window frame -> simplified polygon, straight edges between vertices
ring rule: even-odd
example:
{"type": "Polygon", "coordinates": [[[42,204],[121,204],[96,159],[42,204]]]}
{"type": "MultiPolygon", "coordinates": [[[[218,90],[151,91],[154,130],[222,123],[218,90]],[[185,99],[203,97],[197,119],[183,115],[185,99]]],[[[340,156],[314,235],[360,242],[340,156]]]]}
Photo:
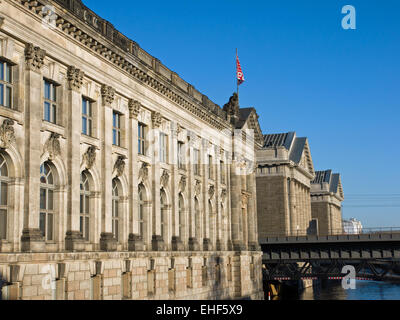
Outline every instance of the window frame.
{"type": "Polygon", "coordinates": [[[145,203],[144,196],[145,190],[144,186],[140,184],[138,187],[138,221],[139,227],[138,225],[139,231],[139,235],[142,239],[143,241],[145,232],[144,227],[145,223],[144,219],[145,203]]]}
{"type": "Polygon", "coordinates": [[[39,206],[40,209],[39,214],[39,227],[46,242],[55,241],[55,189],[56,188],[55,183],[55,175],[51,166],[46,162],[41,165],[40,170],[40,190],[39,199],[40,197],[39,206]],[[42,208],[42,190],[45,191],[45,208],[42,208]],[[41,181],[44,177],[47,181],[50,175],[51,175],[53,182],[48,184],[48,182],[44,183],[41,181]],[[52,209],[49,208],[49,197],[50,191],[53,195],[52,201],[52,209]],[[41,226],[41,221],[43,215],[45,216],[44,223],[44,233],[41,226]],[[49,227],[51,224],[51,238],[49,238],[49,227]],[[49,169],[49,173],[45,174],[46,165],[49,169]],[[53,220],[49,224],[49,217],[53,220]],[[41,171],[43,167],[43,172],[41,171]]]}
{"type": "Polygon", "coordinates": [[[4,225],[0,227],[0,241],[9,239],[8,238],[8,223],[9,219],[8,214],[8,206],[9,200],[8,202],[9,186],[9,171],[6,159],[5,158],[1,153],[0,155],[0,212],[3,211],[4,213],[4,225]],[[6,188],[5,196],[5,200],[4,203],[2,198],[3,192],[3,188],[6,188]],[[1,172],[4,165],[6,170],[6,175],[2,175],[1,172]],[[1,228],[3,228],[4,233],[3,237],[2,234],[1,228]]]}
{"type": "Polygon", "coordinates": [[[82,202],[80,202],[80,231],[82,234],[83,239],[86,241],[90,241],[90,197],[91,195],[89,177],[88,179],[88,174],[84,170],[81,174],[81,186],[83,185],[87,185],[87,190],[81,188],[80,191],[80,201],[82,201],[82,196],[84,200],[84,204],[82,206],[82,202]],[[86,212],[82,212],[81,208],[87,209],[86,212]],[[82,179],[82,177],[85,177],[85,180],[82,179]]]}
{"type": "Polygon", "coordinates": [[[13,109],[13,103],[14,83],[14,79],[13,72],[14,64],[11,63],[3,59],[0,59],[0,106],[10,109],[13,109]],[[6,100],[8,100],[9,100],[9,105],[6,105],[6,100]],[[7,93],[7,89],[11,90],[7,93]],[[8,78],[7,80],[7,76],[8,74],[8,78]],[[8,95],[8,99],[7,99],[7,95],[8,95]]]}
{"type": "Polygon", "coordinates": [[[168,159],[168,135],[162,132],[160,132],[159,137],[159,158],[160,162],[165,163],[167,163],[168,159]]]}
{"type": "Polygon", "coordinates": [[[53,81],[46,78],[43,78],[43,86],[44,84],[43,91],[43,120],[50,123],[55,124],[57,124],[58,104],[57,98],[58,96],[58,89],[59,85],[53,81]],[[50,93],[49,91],[50,96],[48,99],[46,96],[46,85],[47,83],[50,87],[50,93]],[[49,112],[49,119],[46,118],[46,104],[48,104],[49,112]]]}
{"type": "Polygon", "coordinates": [[[122,117],[123,115],[119,112],[115,110],[113,110],[112,129],[112,144],[115,146],[121,147],[121,133],[122,129],[121,125],[122,121],[122,117]],[[116,120],[117,118],[117,122],[116,120]]]}
{"type": "Polygon", "coordinates": [[[210,180],[214,180],[214,176],[213,163],[213,159],[212,155],[208,155],[208,179],[210,180]]]}
{"type": "Polygon", "coordinates": [[[177,151],[177,155],[178,169],[182,170],[186,170],[185,161],[185,143],[181,141],[178,141],[177,146],[178,150],[177,151]]]}
{"type": "Polygon", "coordinates": [[[193,167],[194,175],[199,176],[200,176],[200,150],[195,148],[193,150],[193,167]]]}
{"type": "Polygon", "coordinates": [[[221,182],[222,184],[226,184],[226,179],[225,164],[223,160],[220,160],[220,176],[221,182]]]}
{"type": "Polygon", "coordinates": [[[82,124],[81,133],[87,136],[92,137],[93,137],[93,105],[94,101],[92,99],[85,97],[87,96],[82,96],[82,124]],[[90,110],[86,113],[85,114],[83,110],[85,101],[87,105],[87,110],[90,110]],[[88,132],[84,132],[83,124],[84,118],[86,122],[86,131],[88,132]]]}
{"type": "Polygon", "coordinates": [[[112,179],[112,232],[117,242],[120,242],[121,238],[120,236],[121,218],[119,207],[120,203],[120,193],[119,182],[117,178],[112,179]]]}
{"type": "Polygon", "coordinates": [[[146,154],[146,146],[147,148],[146,141],[146,136],[147,126],[144,124],[140,122],[138,122],[138,154],[141,155],[145,156],[146,154]]]}

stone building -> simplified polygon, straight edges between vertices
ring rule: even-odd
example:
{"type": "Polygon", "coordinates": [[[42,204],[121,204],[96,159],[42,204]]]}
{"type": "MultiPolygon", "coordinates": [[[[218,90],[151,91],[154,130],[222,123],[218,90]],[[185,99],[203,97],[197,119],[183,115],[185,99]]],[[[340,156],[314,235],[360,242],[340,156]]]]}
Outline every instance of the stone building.
{"type": "Polygon", "coordinates": [[[247,123],[240,123],[237,96],[233,96],[222,109],[180,77],[77,0],[36,1],[22,0],[2,0],[0,14],[0,284],[2,299],[193,299],[262,298],[261,267],[261,253],[258,246],[255,173],[250,168],[255,162],[255,140],[238,127],[247,128],[247,123]]]}
{"type": "Polygon", "coordinates": [[[334,173],[333,175],[332,170],[327,170],[325,171],[316,171],[315,179],[311,183],[311,198],[312,218],[317,220],[318,228],[318,233],[322,235],[339,234],[343,233],[342,218],[342,206],[341,204],[344,199],[343,190],[339,173],[334,173]]]}
{"type": "Polygon", "coordinates": [[[315,175],[309,146],[307,138],[297,137],[295,132],[288,133],[274,134],[265,135],[262,148],[257,151],[257,170],[256,177],[258,220],[258,233],[260,238],[276,235],[303,235],[313,232],[311,209],[310,184],[315,175]]]}

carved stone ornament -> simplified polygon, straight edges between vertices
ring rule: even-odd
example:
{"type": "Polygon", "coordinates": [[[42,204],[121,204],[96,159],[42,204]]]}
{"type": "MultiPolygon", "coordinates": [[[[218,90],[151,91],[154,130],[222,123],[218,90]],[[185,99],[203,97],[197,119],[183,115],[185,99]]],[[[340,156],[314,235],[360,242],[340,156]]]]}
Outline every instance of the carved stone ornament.
{"type": "Polygon", "coordinates": [[[0,148],[4,148],[4,149],[8,148],[16,141],[14,127],[13,129],[14,121],[10,119],[5,119],[0,127],[0,148]]]}
{"type": "Polygon", "coordinates": [[[78,69],[73,66],[69,66],[67,71],[67,75],[68,85],[70,90],[75,90],[79,91],[81,89],[83,82],[84,72],[79,69],[78,69]]]}
{"type": "Polygon", "coordinates": [[[223,107],[223,111],[227,112],[228,115],[235,116],[239,117],[239,104],[238,97],[237,93],[233,93],[233,94],[230,98],[228,103],[226,103],[223,107]]]}
{"type": "Polygon", "coordinates": [[[195,195],[198,196],[201,194],[201,182],[198,180],[196,180],[196,183],[194,189],[195,191],[195,195]]]}
{"type": "Polygon", "coordinates": [[[242,203],[242,207],[247,207],[249,197],[250,196],[244,193],[242,193],[241,199],[242,203]]]}
{"type": "Polygon", "coordinates": [[[138,117],[140,110],[142,106],[142,104],[138,101],[131,99],[130,98],[128,105],[128,106],[130,113],[130,118],[132,118],[136,119],[138,117]]]}
{"type": "Polygon", "coordinates": [[[214,185],[210,185],[208,192],[210,200],[211,199],[212,199],[215,193],[215,189],[214,185]]]}
{"type": "Polygon", "coordinates": [[[188,179],[184,176],[182,176],[179,183],[179,187],[181,192],[184,192],[186,188],[187,180],[188,179]]]}
{"type": "Polygon", "coordinates": [[[139,170],[139,180],[142,181],[142,182],[147,180],[148,179],[149,169],[148,169],[150,165],[147,163],[143,162],[141,168],[139,170]]]}
{"type": "Polygon", "coordinates": [[[51,133],[51,134],[44,146],[44,150],[45,152],[47,151],[49,155],[49,160],[52,160],[61,155],[61,148],[59,139],[60,135],[56,133],[51,133]]]}
{"type": "Polygon", "coordinates": [[[117,171],[117,176],[119,177],[123,175],[125,167],[125,163],[126,157],[124,156],[119,156],[114,165],[114,171],[117,171]]]}
{"type": "Polygon", "coordinates": [[[103,104],[109,106],[113,103],[115,96],[115,89],[110,86],[103,84],[101,88],[101,93],[103,100],[103,104]]]}
{"type": "Polygon", "coordinates": [[[162,117],[160,113],[158,112],[152,112],[152,115],[151,115],[153,127],[157,128],[160,127],[162,121],[162,117]]]}
{"type": "Polygon", "coordinates": [[[92,168],[95,162],[96,158],[96,147],[92,146],[89,146],[85,154],[83,156],[83,162],[84,162],[86,167],[88,170],[92,168]]]}
{"type": "Polygon", "coordinates": [[[46,52],[45,50],[38,48],[40,47],[36,47],[31,43],[27,43],[25,49],[25,58],[26,66],[28,70],[36,71],[40,71],[43,65],[46,52]]]}
{"type": "Polygon", "coordinates": [[[225,202],[225,201],[227,197],[227,191],[228,190],[224,189],[221,191],[221,195],[220,198],[221,196],[221,201],[224,202],[225,202]]]}
{"type": "Polygon", "coordinates": [[[178,123],[177,125],[177,129],[176,130],[178,135],[183,131],[183,127],[178,123]]]}
{"type": "Polygon", "coordinates": [[[166,188],[168,184],[170,175],[169,174],[167,170],[163,170],[163,172],[160,179],[160,182],[163,187],[166,188]]]}

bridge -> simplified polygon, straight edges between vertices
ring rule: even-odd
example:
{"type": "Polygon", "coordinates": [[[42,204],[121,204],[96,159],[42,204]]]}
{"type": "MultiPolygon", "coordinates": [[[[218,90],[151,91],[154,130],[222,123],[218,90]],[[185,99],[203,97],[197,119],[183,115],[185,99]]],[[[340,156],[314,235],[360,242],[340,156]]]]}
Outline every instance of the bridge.
{"type": "Polygon", "coordinates": [[[259,240],[260,245],[263,252],[263,274],[264,280],[289,280],[312,279],[340,279],[348,273],[342,273],[343,266],[350,265],[355,266],[356,278],[363,280],[373,280],[377,281],[390,280],[400,280],[400,228],[363,229],[362,234],[346,234],[341,231],[332,232],[328,235],[306,235],[306,231],[301,235],[290,236],[280,235],[274,235],[259,240]]]}

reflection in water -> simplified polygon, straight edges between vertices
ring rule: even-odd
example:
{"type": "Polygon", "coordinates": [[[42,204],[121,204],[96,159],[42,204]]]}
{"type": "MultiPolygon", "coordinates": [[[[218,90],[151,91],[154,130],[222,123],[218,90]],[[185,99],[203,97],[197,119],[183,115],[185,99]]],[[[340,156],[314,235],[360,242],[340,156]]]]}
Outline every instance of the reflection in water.
{"type": "Polygon", "coordinates": [[[340,281],[329,281],[321,283],[305,289],[300,293],[301,294],[281,297],[285,300],[289,299],[302,300],[400,300],[400,283],[379,282],[371,281],[356,281],[356,289],[352,290],[351,289],[347,290],[343,289],[340,281]]]}

